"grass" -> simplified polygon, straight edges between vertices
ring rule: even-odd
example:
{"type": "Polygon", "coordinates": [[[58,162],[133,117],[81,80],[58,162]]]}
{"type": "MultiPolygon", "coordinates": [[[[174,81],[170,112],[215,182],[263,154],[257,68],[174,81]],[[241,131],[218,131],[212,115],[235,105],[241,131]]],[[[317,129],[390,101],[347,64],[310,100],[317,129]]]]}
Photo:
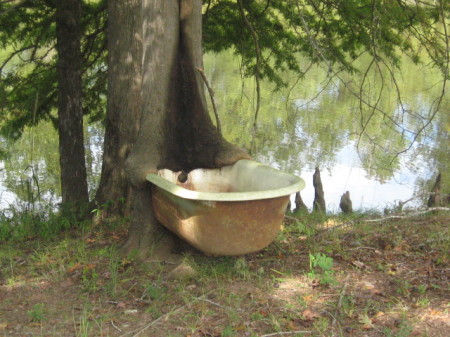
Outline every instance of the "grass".
{"type": "Polygon", "coordinates": [[[151,336],[159,337],[236,336],[447,336],[450,305],[448,296],[449,244],[449,218],[447,213],[404,219],[367,222],[367,216],[359,214],[351,218],[331,216],[293,215],[286,218],[282,231],[274,243],[261,252],[239,257],[209,257],[194,253],[185,256],[183,262],[196,272],[192,277],[172,280],[166,277],[174,265],[156,262],[141,262],[129,257],[125,258],[118,254],[117,247],[124,239],[127,229],[123,226],[116,227],[84,226],[83,230],[62,232],[42,237],[35,235],[11,236],[0,243],[0,335],[73,336],[151,336]]]}

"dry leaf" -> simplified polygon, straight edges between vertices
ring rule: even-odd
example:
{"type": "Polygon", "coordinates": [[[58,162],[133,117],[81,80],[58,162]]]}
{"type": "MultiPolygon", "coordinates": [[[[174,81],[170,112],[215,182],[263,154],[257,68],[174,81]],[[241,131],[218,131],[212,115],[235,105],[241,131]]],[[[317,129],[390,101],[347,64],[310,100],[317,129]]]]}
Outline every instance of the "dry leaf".
{"type": "Polygon", "coordinates": [[[83,266],[82,265],[80,262],[77,262],[77,263],[66,271],[69,273],[74,273],[74,272],[79,270],[82,269],[83,266]]]}
{"type": "Polygon", "coordinates": [[[308,309],[307,309],[302,312],[302,317],[306,320],[315,320],[313,319],[317,318],[321,317],[321,315],[315,311],[308,309]]]}
{"type": "Polygon", "coordinates": [[[6,329],[8,325],[9,324],[0,322],[0,330],[6,329]]]}
{"type": "Polygon", "coordinates": [[[83,268],[86,270],[91,270],[95,269],[95,264],[88,264],[83,268]]]}
{"type": "Polygon", "coordinates": [[[357,267],[361,269],[365,269],[368,267],[365,264],[359,261],[352,261],[352,264],[357,267]]]}

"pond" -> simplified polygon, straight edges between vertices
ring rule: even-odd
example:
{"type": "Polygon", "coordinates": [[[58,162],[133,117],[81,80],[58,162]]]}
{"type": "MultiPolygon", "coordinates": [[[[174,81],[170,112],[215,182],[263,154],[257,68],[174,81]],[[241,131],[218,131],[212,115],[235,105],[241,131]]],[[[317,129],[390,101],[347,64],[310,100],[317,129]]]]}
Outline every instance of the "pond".
{"type": "MultiPolygon", "coordinates": [[[[256,131],[253,127],[256,102],[254,79],[242,79],[238,58],[229,53],[205,55],[205,72],[215,93],[214,97],[225,138],[249,150],[256,160],[302,177],[307,184],[301,195],[306,205],[311,208],[314,196],[312,177],[315,167],[320,167],[328,211],[337,212],[341,194],[349,190],[354,209],[360,210],[393,208],[401,201],[411,200],[405,206],[422,206],[433,181],[438,171],[443,172],[444,186],[449,186],[449,158],[450,100],[448,95],[443,97],[439,110],[430,125],[425,125],[427,119],[434,111],[443,86],[437,70],[403,61],[401,74],[397,72],[395,82],[388,68],[349,75],[337,73],[330,80],[327,71],[300,60],[306,74],[283,74],[287,87],[276,91],[272,84],[262,80],[261,108],[258,117],[256,131]],[[411,146],[416,131],[423,127],[423,132],[411,146]],[[359,96],[371,106],[360,104],[359,96]]],[[[50,203],[57,203],[60,199],[57,134],[50,124],[42,124],[26,131],[18,142],[6,145],[9,150],[9,156],[0,163],[0,208],[7,208],[10,204],[31,208],[50,203]]],[[[86,145],[90,192],[94,194],[100,173],[103,132],[101,125],[91,125],[86,128],[86,145]]],[[[361,59],[358,64],[365,70],[369,60],[361,59]]]]}

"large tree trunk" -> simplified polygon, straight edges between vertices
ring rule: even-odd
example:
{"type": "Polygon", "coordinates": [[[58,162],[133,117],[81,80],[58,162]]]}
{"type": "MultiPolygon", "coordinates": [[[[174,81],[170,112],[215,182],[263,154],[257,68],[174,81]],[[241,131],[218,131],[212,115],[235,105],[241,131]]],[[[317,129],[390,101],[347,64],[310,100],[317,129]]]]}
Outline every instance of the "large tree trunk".
{"type": "MultiPolygon", "coordinates": [[[[146,179],[146,175],[161,168],[189,171],[196,168],[213,168],[231,164],[242,158],[249,158],[247,153],[225,141],[214,126],[207,111],[201,76],[197,69],[202,67],[201,28],[201,0],[142,0],[142,30],[126,33],[127,38],[135,37],[136,42],[142,42],[142,54],[135,53],[136,57],[142,55],[141,95],[136,95],[140,101],[140,111],[129,117],[127,106],[108,104],[108,114],[113,114],[106,126],[106,134],[111,133],[110,138],[105,140],[105,155],[114,157],[112,170],[118,175],[117,182],[111,182],[112,190],[127,183],[130,206],[131,224],[128,238],[124,245],[124,253],[135,251],[143,258],[151,253],[161,252],[165,255],[173,248],[176,241],[156,220],[152,207],[150,186],[146,179]],[[112,152],[121,150],[119,142],[110,141],[118,134],[128,137],[126,150],[118,163],[112,152]],[[117,124],[121,120],[135,125],[126,129],[117,129],[117,124]],[[126,157],[126,164],[123,172],[123,161],[126,157]],[[134,142],[135,131],[137,136],[134,142]]],[[[136,82],[132,81],[120,88],[110,84],[108,98],[119,102],[134,101],[127,97],[136,82]]],[[[110,61],[118,74],[126,75],[126,58],[115,59],[111,56],[110,61]]],[[[116,52],[125,54],[132,48],[123,46],[119,40],[114,46],[110,40],[110,48],[128,49],[116,52]]],[[[109,26],[117,25],[118,16],[109,16],[109,26]]],[[[111,74],[110,81],[127,80],[122,77],[111,74]]],[[[131,18],[121,21],[128,27],[132,27],[131,18]]],[[[134,6],[138,2],[129,0],[125,6],[134,6]]],[[[130,76],[134,77],[137,66],[133,66],[130,76]]],[[[122,34],[110,28],[109,34],[122,34]]],[[[100,190],[104,188],[105,181],[102,176],[102,184],[100,190]]],[[[138,58],[128,55],[131,59],[137,62],[138,58]]],[[[129,16],[133,10],[123,12],[129,16]]],[[[105,166],[110,165],[105,158],[105,166]]],[[[110,0],[113,4],[119,0],[110,0]]]]}
{"type": "Polygon", "coordinates": [[[57,1],[56,18],[56,23],[58,62],[58,89],[59,145],[61,176],[62,203],[63,211],[74,213],[79,216],[83,215],[88,202],[88,192],[84,145],[82,103],[82,59],[80,47],[81,27],[81,0],[67,0],[65,1],[57,1]]]}
{"type": "Polygon", "coordinates": [[[108,0],[108,94],[107,113],[105,123],[105,133],[102,172],[99,186],[96,197],[97,206],[102,208],[106,217],[127,215],[130,204],[130,189],[125,173],[125,163],[136,137],[139,129],[141,117],[141,81],[142,59],[142,39],[141,0],[108,0]]]}

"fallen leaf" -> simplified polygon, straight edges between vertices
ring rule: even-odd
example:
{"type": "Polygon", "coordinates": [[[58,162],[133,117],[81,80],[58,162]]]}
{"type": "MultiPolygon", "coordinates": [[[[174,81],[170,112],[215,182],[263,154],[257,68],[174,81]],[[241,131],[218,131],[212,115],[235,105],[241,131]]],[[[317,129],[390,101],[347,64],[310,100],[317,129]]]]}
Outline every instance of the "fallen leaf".
{"type": "Polygon", "coordinates": [[[430,312],[431,315],[441,315],[442,313],[442,311],[432,310],[430,312]]]}
{"type": "Polygon", "coordinates": [[[366,269],[368,267],[365,264],[359,261],[352,261],[352,264],[358,268],[362,269],[366,269]]]}
{"type": "Polygon", "coordinates": [[[307,296],[303,296],[303,299],[305,302],[309,302],[313,300],[313,295],[305,295],[307,296]]]}
{"type": "Polygon", "coordinates": [[[303,311],[301,315],[306,320],[315,320],[313,319],[317,318],[321,317],[321,315],[315,311],[308,309],[307,309],[303,311]]]}
{"type": "Polygon", "coordinates": [[[79,270],[82,269],[83,266],[82,265],[80,262],[77,262],[74,266],[70,267],[67,271],[69,273],[74,273],[74,272],[79,270]]]}
{"type": "Polygon", "coordinates": [[[84,269],[87,270],[91,270],[95,269],[95,264],[88,264],[84,266],[84,269]]]}
{"type": "Polygon", "coordinates": [[[134,314],[138,313],[138,310],[134,309],[128,309],[130,310],[125,310],[124,313],[127,314],[134,314]]]}
{"type": "Polygon", "coordinates": [[[6,329],[8,325],[9,324],[5,323],[1,322],[0,325],[0,330],[6,329]]]}
{"type": "Polygon", "coordinates": [[[358,317],[359,324],[360,322],[363,326],[362,325],[362,329],[367,330],[373,329],[374,328],[372,320],[365,314],[363,314],[358,317]]]}

